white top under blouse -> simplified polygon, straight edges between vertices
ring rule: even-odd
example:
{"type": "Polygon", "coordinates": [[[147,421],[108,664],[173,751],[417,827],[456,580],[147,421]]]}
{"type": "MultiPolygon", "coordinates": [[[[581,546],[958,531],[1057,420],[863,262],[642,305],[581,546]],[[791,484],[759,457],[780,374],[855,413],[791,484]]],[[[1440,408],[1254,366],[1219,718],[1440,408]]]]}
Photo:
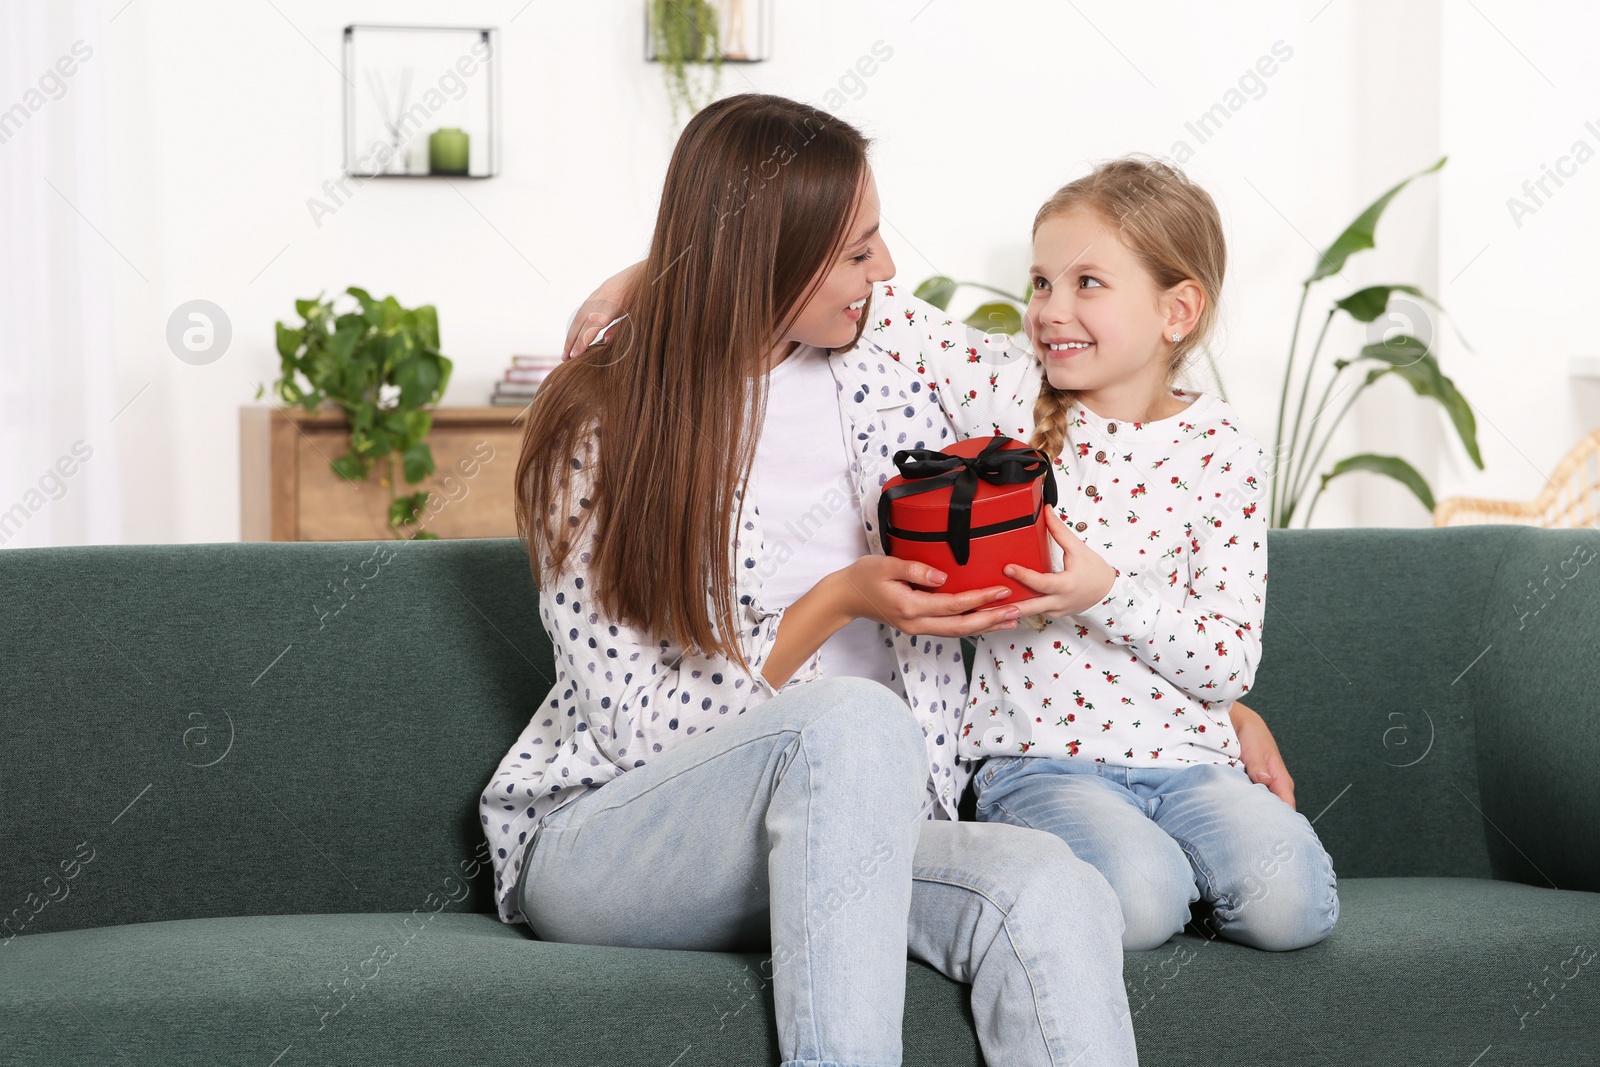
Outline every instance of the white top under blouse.
{"type": "MultiPolygon", "coordinates": [[[[825,350],[802,345],[769,372],[767,406],[754,460],[765,532],[765,553],[756,565],[763,570],[763,596],[769,608],[787,608],[829,574],[870,553],[859,502],[853,490],[848,453],[839,435],[826,431],[837,422],[839,397],[825,350]]],[[[897,677],[892,640],[880,633],[880,624],[870,618],[857,618],[830,636],[820,650],[821,673],[826,676],[858,676],[883,681],[897,677]]]]}

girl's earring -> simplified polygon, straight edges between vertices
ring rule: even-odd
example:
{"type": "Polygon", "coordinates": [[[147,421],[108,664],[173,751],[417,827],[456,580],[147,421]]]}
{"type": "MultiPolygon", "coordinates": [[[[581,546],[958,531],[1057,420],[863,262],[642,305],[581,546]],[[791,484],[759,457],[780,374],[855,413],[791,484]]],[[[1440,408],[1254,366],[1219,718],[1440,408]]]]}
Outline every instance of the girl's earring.
{"type": "Polygon", "coordinates": [[[1171,341],[1176,344],[1182,340],[1182,334],[1175,332],[1171,336],[1171,341]]]}

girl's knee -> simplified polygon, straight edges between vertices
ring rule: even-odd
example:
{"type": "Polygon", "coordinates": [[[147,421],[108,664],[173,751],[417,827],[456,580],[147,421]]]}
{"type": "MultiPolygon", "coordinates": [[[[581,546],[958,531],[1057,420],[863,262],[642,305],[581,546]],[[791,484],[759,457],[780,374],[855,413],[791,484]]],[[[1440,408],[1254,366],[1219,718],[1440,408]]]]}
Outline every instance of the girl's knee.
{"type": "Polygon", "coordinates": [[[1159,947],[1183,929],[1189,920],[1191,904],[1199,898],[1199,891],[1186,864],[1181,872],[1158,869],[1113,883],[1125,922],[1123,945],[1125,951],[1141,951],[1159,947]]]}
{"type": "Polygon", "coordinates": [[[1215,917],[1222,934],[1232,940],[1268,951],[1291,951],[1318,943],[1330,934],[1338,919],[1340,908],[1334,874],[1325,853],[1319,847],[1303,863],[1287,865],[1270,878],[1248,878],[1224,901],[1218,901],[1215,917]]]}
{"type": "Polygon", "coordinates": [[[1337,917],[1337,906],[1330,908],[1319,908],[1297,911],[1248,912],[1239,918],[1219,925],[1219,932],[1230,940],[1265,951],[1290,951],[1308,947],[1322,941],[1331,933],[1337,917]]]}
{"type": "Polygon", "coordinates": [[[1115,894],[1125,922],[1123,945],[1126,951],[1151,949],[1163,944],[1187,925],[1192,903],[1199,899],[1200,892],[1187,857],[1174,841],[1164,838],[1153,848],[1107,848],[1096,855],[1096,865],[1115,894]]]}
{"type": "Polygon", "coordinates": [[[1154,916],[1148,917],[1150,921],[1143,921],[1138,917],[1129,918],[1125,911],[1122,944],[1124,952],[1150,951],[1162,946],[1183,929],[1184,923],[1156,921],[1154,916]]]}
{"type": "MultiPolygon", "coordinates": [[[[1082,835],[1083,819],[1073,828],[1057,825],[1053,831],[1036,830],[1062,847],[1050,862],[1054,868],[1040,877],[1058,885],[1072,884],[1088,898],[1098,898],[1090,906],[1112,911],[1121,919],[1123,948],[1129,950],[1153,948],[1165,942],[1187,924],[1190,906],[1200,895],[1191,865],[1182,849],[1135,811],[1124,833],[1105,825],[1125,813],[1115,810],[1084,815],[1092,831],[1082,835]],[[1069,834],[1082,838],[1080,853],[1067,843],[1069,834]]],[[[987,818],[1022,825],[999,805],[987,818]]]]}
{"type": "Polygon", "coordinates": [[[1179,902],[1175,896],[1162,899],[1147,895],[1119,898],[1124,918],[1124,930],[1122,941],[1124,951],[1145,951],[1159,947],[1183,930],[1189,919],[1189,902],[1179,902]]]}

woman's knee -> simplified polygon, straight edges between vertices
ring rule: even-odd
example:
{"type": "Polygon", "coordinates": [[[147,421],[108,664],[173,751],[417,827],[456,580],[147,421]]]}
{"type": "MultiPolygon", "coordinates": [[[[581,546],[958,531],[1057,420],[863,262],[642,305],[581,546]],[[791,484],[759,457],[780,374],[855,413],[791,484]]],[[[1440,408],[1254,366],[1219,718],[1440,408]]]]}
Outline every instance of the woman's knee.
{"type": "Polygon", "coordinates": [[[804,686],[804,698],[786,712],[793,717],[788,725],[796,731],[796,748],[805,752],[812,774],[825,780],[842,782],[851,789],[866,786],[919,799],[924,795],[929,775],[929,762],[921,728],[905,701],[886,686],[869,679],[845,676],[819,679],[804,686]]]}
{"type": "Polygon", "coordinates": [[[808,685],[816,687],[813,711],[801,732],[809,743],[819,743],[842,751],[865,752],[878,764],[903,764],[920,779],[927,776],[926,753],[922,730],[904,699],[883,684],[862,677],[843,676],[820,679],[808,685]]]}

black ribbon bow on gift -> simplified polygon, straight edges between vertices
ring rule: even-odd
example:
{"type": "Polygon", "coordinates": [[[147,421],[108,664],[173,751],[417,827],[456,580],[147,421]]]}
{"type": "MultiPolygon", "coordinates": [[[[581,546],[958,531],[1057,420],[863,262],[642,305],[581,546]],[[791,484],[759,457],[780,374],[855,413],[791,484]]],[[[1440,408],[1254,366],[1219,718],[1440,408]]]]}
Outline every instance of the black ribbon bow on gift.
{"type": "Polygon", "coordinates": [[[1028,483],[1044,475],[1043,506],[1055,506],[1058,493],[1048,457],[1037,448],[1005,448],[1014,440],[996,434],[976,457],[964,457],[927,449],[898,450],[892,460],[908,483],[884,489],[878,504],[879,530],[887,553],[891,536],[904,540],[947,541],[958,565],[968,563],[972,538],[992,535],[1033,525],[1038,519],[1038,512],[976,528],[971,526],[972,506],[980,480],[1001,486],[1028,483]],[[946,533],[901,530],[889,523],[891,501],[952,487],[946,533]]]}

